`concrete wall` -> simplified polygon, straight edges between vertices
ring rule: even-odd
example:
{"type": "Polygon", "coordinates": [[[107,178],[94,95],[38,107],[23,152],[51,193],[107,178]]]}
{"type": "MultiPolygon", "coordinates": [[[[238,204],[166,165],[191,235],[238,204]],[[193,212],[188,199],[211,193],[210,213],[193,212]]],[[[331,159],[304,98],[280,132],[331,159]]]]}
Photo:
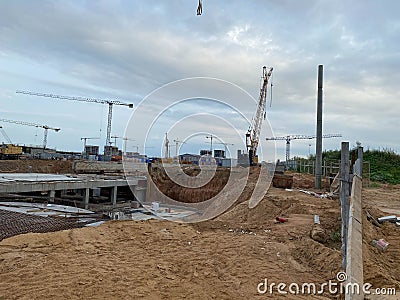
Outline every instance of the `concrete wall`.
{"type": "Polygon", "coordinates": [[[363,278],[363,263],[362,244],[363,240],[362,227],[362,180],[358,175],[354,175],[353,179],[351,196],[350,201],[350,206],[348,230],[347,245],[347,260],[346,273],[348,277],[347,284],[351,284],[358,283],[360,289],[360,293],[356,295],[350,294],[346,294],[345,299],[348,300],[361,300],[365,298],[362,292],[363,278]]]}

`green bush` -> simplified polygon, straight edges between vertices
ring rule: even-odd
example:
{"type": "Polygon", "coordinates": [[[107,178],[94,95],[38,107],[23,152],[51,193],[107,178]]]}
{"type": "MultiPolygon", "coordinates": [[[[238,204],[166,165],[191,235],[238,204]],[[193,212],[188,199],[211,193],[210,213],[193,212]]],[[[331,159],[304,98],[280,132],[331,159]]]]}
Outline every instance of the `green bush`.
{"type": "MultiPolygon", "coordinates": [[[[371,181],[375,181],[384,183],[395,184],[400,184],[400,155],[396,154],[393,150],[389,149],[385,149],[381,150],[368,150],[364,152],[364,161],[370,161],[370,175],[371,181]]],[[[329,150],[323,152],[323,160],[340,160],[341,156],[341,150],[329,150]]],[[[315,155],[311,155],[309,159],[315,159],[315,155]]],[[[352,158],[352,154],[350,154],[350,158],[352,158]]],[[[356,149],[351,150],[356,152],[356,149]]]]}

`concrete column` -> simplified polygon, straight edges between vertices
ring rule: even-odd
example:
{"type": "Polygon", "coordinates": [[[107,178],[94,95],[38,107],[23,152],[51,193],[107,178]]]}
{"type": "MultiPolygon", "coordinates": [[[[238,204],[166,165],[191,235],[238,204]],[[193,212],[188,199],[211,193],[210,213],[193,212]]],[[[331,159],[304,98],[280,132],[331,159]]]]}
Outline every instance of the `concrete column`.
{"type": "Polygon", "coordinates": [[[111,188],[111,201],[113,206],[117,205],[116,204],[117,198],[117,186],[115,186],[111,188]]]}
{"type": "Polygon", "coordinates": [[[84,208],[87,209],[89,208],[89,206],[90,189],[89,188],[85,188],[83,191],[85,192],[83,194],[84,208]]]}
{"type": "Polygon", "coordinates": [[[322,116],[323,108],[322,110],[323,98],[323,65],[318,65],[318,85],[317,108],[317,117],[316,140],[316,159],[315,182],[315,189],[321,189],[322,185],[322,116]]]}
{"type": "Polygon", "coordinates": [[[50,190],[48,199],[50,203],[51,202],[54,202],[55,200],[55,190],[50,190]]]}
{"type": "Polygon", "coordinates": [[[359,146],[358,149],[358,158],[360,166],[359,167],[359,175],[362,179],[363,173],[363,147],[359,146]]]}
{"type": "Polygon", "coordinates": [[[349,150],[349,142],[342,142],[341,149],[341,167],[340,171],[341,175],[340,184],[340,198],[341,210],[342,226],[341,230],[342,242],[342,268],[345,272],[347,263],[346,255],[347,251],[348,224],[349,216],[349,206],[350,184],[350,173],[349,150]]]}
{"type": "Polygon", "coordinates": [[[145,203],[147,199],[146,200],[147,192],[146,194],[147,189],[145,188],[136,186],[134,190],[134,195],[137,201],[139,201],[141,203],[145,203]]]}

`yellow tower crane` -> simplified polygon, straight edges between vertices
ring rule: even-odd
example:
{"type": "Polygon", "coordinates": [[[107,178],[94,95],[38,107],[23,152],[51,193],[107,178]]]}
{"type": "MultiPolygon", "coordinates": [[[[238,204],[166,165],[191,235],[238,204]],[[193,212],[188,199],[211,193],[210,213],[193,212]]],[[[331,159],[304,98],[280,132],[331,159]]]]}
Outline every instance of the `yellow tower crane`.
{"type": "MultiPolygon", "coordinates": [[[[265,109],[266,111],[267,91],[267,87],[273,70],[272,66],[268,71],[266,65],[263,68],[262,80],[256,113],[253,119],[252,124],[250,128],[246,134],[246,146],[249,157],[249,162],[251,166],[258,165],[258,160],[257,151],[261,129],[263,118],[264,120],[266,116],[265,109]]],[[[272,88],[272,82],[271,85],[272,88]]]]}

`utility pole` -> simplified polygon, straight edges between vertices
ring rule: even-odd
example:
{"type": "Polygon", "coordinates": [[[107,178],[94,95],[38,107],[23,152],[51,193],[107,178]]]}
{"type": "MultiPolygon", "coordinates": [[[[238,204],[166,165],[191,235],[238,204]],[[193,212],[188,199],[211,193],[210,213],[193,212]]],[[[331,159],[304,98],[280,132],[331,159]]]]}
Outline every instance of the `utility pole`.
{"type": "Polygon", "coordinates": [[[323,65],[318,65],[318,84],[317,107],[317,116],[316,139],[316,160],[315,181],[315,189],[321,189],[322,185],[322,124],[323,102],[323,65]]]}

